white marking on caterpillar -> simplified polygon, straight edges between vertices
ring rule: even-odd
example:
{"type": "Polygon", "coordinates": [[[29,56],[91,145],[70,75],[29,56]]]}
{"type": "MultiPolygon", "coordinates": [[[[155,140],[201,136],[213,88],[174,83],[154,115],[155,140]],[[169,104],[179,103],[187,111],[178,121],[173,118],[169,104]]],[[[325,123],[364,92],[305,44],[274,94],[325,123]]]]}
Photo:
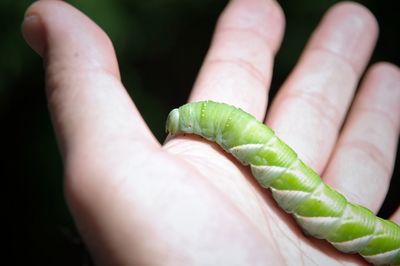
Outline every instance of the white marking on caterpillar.
{"type": "Polygon", "coordinates": [[[308,217],[300,216],[294,213],[295,214],[293,214],[297,222],[298,222],[305,232],[310,234],[318,238],[326,238],[336,225],[340,219],[337,217],[308,217]]]}
{"type": "Polygon", "coordinates": [[[343,252],[349,253],[353,253],[356,252],[361,249],[369,242],[372,237],[372,235],[367,235],[365,236],[346,241],[340,242],[329,242],[339,250],[343,252]]]}
{"type": "Polygon", "coordinates": [[[296,190],[278,190],[271,187],[270,189],[271,189],[273,197],[284,210],[289,213],[292,213],[295,208],[305,199],[309,197],[310,193],[296,190]]]}
{"type": "Polygon", "coordinates": [[[260,165],[250,165],[251,169],[253,175],[262,187],[269,188],[271,183],[284,174],[287,170],[287,168],[282,167],[278,166],[260,165]]]}
{"type": "Polygon", "coordinates": [[[373,255],[364,255],[363,257],[369,262],[377,265],[381,265],[390,263],[390,261],[393,261],[400,256],[400,248],[394,250],[386,252],[373,255]]]}
{"type": "Polygon", "coordinates": [[[242,159],[250,153],[254,153],[260,149],[265,145],[263,144],[245,144],[243,145],[237,146],[230,149],[229,150],[230,153],[236,158],[244,165],[248,165],[249,164],[246,160],[242,159]]]}

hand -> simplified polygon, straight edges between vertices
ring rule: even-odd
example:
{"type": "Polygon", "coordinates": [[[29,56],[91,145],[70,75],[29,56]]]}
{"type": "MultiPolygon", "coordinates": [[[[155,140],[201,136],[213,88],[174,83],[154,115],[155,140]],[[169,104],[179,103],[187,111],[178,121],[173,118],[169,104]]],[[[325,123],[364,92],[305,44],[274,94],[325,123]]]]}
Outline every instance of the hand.
{"type": "MultiPolygon", "coordinates": [[[[66,195],[73,216],[96,262],[106,265],[318,265],[365,263],[359,256],[341,254],[325,242],[304,236],[291,217],[278,208],[268,192],[257,185],[246,167],[241,166],[218,147],[194,136],[181,136],[170,140],[162,147],[153,137],[122,85],[116,59],[111,42],[102,30],[80,12],[62,1],[38,1],[28,9],[23,26],[23,33],[28,43],[44,58],[49,106],[64,162],[66,195]]],[[[300,60],[269,108],[266,123],[299,154],[301,158],[323,176],[325,181],[347,196],[349,200],[363,205],[377,212],[385,196],[390,180],[400,125],[400,72],[397,67],[388,63],[375,64],[367,73],[356,95],[356,86],[368,61],[378,33],[377,24],[373,16],[362,6],[351,3],[343,3],[335,6],[326,14],[306,47],[300,60]]],[[[272,73],[273,57],[280,44],[284,26],[283,14],[275,1],[235,0],[230,3],[220,18],[212,44],[190,97],[190,101],[210,99],[236,105],[262,120],[266,114],[268,89],[272,73]]],[[[393,215],[393,220],[400,221],[400,210],[393,215]]]]}

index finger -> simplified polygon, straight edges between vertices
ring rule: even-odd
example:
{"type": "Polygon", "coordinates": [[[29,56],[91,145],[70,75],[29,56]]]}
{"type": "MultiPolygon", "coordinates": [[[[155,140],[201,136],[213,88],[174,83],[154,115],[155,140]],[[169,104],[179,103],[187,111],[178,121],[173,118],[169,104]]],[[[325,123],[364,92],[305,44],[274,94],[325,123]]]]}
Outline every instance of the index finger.
{"type": "Polygon", "coordinates": [[[252,0],[238,0],[230,2],[219,19],[211,46],[205,59],[190,98],[191,101],[208,100],[213,100],[232,104],[245,110],[261,120],[265,116],[268,94],[268,89],[272,73],[274,55],[280,44],[282,38],[284,25],[284,17],[279,5],[276,1],[252,0]]]}

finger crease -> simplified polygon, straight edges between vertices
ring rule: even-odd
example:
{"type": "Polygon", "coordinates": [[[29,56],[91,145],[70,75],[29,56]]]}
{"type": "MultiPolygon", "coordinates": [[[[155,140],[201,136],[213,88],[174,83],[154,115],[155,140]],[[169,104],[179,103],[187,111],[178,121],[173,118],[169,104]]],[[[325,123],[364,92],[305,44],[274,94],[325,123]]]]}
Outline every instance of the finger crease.
{"type": "MultiPolygon", "coordinates": [[[[265,45],[267,51],[271,51],[275,53],[275,49],[272,49],[272,47],[269,41],[268,35],[265,35],[256,30],[248,28],[230,27],[225,27],[227,26],[218,28],[218,33],[228,33],[232,32],[241,34],[245,34],[250,35],[250,37],[254,39],[259,41],[265,45]]],[[[241,35],[242,39],[246,39],[249,40],[249,37],[242,36],[241,35]]]]}
{"type": "Polygon", "coordinates": [[[302,91],[291,90],[287,92],[285,96],[286,100],[292,99],[290,100],[300,101],[304,102],[306,105],[314,109],[322,119],[327,121],[333,128],[337,128],[341,121],[341,116],[339,111],[336,107],[335,104],[330,101],[329,98],[321,94],[302,91]]]}
{"type": "Polygon", "coordinates": [[[368,160],[375,162],[379,167],[381,167],[384,172],[386,177],[390,177],[391,176],[392,166],[390,162],[391,161],[385,154],[377,145],[368,141],[364,140],[357,140],[353,141],[348,141],[341,143],[340,142],[341,148],[353,149],[359,151],[363,154],[366,155],[368,160]]]}
{"type": "Polygon", "coordinates": [[[266,77],[262,73],[256,66],[247,60],[241,59],[221,59],[215,58],[217,59],[211,59],[207,60],[207,64],[212,64],[210,65],[217,64],[226,64],[234,66],[243,70],[248,74],[255,80],[260,83],[264,88],[268,82],[266,77]]]}
{"type": "MultiPolygon", "coordinates": [[[[328,49],[321,47],[312,47],[314,48],[309,48],[311,49],[307,52],[319,52],[327,54],[331,56],[333,56],[333,58],[339,62],[343,63],[348,66],[351,70],[353,75],[354,76],[358,77],[360,71],[357,71],[357,70],[353,63],[351,63],[351,61],[337,53],[334,52],[328,49]]],[[[324,58],[322,55],[321,58],[324,58]]]]}
{"type": "Polygon", "coordinates": [[[376,107],[360,106],[355,106],[354,109],[355,111],[363,113],[366,115],[371,114],[378,115],[380,118],[380,122],[385,121],[389,124],[390,129],[394,132],[399,132],[399,125],[392,116],[391,113],[388,112],[382,109],[376,107]]]}

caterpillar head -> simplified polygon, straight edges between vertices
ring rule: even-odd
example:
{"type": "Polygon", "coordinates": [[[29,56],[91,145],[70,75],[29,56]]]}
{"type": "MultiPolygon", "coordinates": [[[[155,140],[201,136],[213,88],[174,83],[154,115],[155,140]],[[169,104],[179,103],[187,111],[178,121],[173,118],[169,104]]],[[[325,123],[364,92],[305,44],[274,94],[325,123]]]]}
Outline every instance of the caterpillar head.
{"type": "Polygon", "coordinates": [[[171,134],[172,135],[176,134],[179,128],[179,119],[180,113],[179,115],[179,110],[176,108],[177,109],[173,109],[169,114],[167,118],[166,127],[166,132],[171,134]]]}

